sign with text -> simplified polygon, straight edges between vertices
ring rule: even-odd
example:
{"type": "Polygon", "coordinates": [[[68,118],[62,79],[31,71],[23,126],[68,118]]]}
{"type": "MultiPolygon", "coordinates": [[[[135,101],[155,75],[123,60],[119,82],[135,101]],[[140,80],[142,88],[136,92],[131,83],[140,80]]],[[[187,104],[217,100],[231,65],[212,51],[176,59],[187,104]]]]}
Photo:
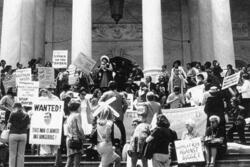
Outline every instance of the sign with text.
{"type": "Polygon", "coordinates": [[[133,94],[127,94],[127,98],[126,101],[128,105],[127,111],[133,111],[133,94]]]}
{"type": "Polygon", "coordinates": [[[205,161],[202,149],[202,145],[201,140],[200,138],[193,138],[195,139],[187,140],[183,140],[175,141],[175,145],[176,149],[177,159],[179,164],[186,163],[202,162],[205,161]]]}
{"type": "Polygon", "coordinates": [[[39,94],[39,82],[34,81],[30,81],[28,82],[19,82],[17,94],[17,101],[19,102],[24,106],[28,107],[32,107],[33,103],[33,100],[37,98],[38,98],[39,94]]]}
{"type": "Polygon", "coordinates": [[[39,87],[42,88],[55,88],[56,86],[55,79],[55,75],[54,68],[48,67],[39,67],[38,69],[38,73],[39,87]]]}
{"type": "Polygon", "coordinates": [[[16,78],[15,74],[11,74],[13,75],[6,75],[3,81],[3,85],[5,90],[5,94],[7,92],[9,88],[13,88],[16,87],[16,78]]]}
{"type": "Polygon", "coordinates": [[[22,82],[31,81],[32,79],[31,69],[29,68],[25,69],[22,69],[16,70],[16,82],[18,86],[19,82],[22,82]]]}
{"type": "Polygon", "coordinates": [[[33,102],[33,104],[31,121],[30,130],[30,134],[29,138],[30,144],[34,144],[53,145],[60,145],[61,143],[62,126],[63,116],[63,105],[64,107],[63,101],[40,100],[37,100],[33,102]]]}
{"type": "Polygon", "coordinates": [[[79,69],[85,73],[87,74],[90,73],[94,66],[95,66],[96,62],[96,61],[82,53],[79,53],[79,54],[76,59],[75,59],[73,64],[79,69]]]}
{"type": "Polygon", "coordinates": [[[238,84],[240,79],[240,72],[236,73],[232,75],[225,77],[224,77],[222,85],[222,90],[226,89],[230,87],[238,84]]]}
{"type": "Polygon", "coordinates": [[[52,67],[58,69],[63,68],[67,68],[68,60],[68,50],[54,50],[53,52],[52,67]]]}

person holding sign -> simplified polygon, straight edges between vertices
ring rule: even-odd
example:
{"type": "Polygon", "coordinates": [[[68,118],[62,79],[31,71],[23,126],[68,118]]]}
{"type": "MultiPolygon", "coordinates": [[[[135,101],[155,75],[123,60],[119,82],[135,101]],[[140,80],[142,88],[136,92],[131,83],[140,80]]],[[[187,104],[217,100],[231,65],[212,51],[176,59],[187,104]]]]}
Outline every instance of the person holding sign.
{"type": "Polygon", "coordinates": [[[19,103],[15,103],[13,107],[13,111],[10,116],[8,123],[8,126],[10,130],[9,134],[9,153],[10,151],[9,158],[9,167],[14,167],[18,166],[19,167],[24,167],[24,157],[25,149],[27,138],[27,132],[30,122],[29,115],[24,112],[21,104],[19,103]]]}
{"type": "Polygon", "coordinates": [[[209,117],[210,124],[211,124],[206,131],[205,138],[205,144],[206,162],[207,163],[206,167],[214,167],[215,163],[215,160],[221,158],[225,153],[227,149],[226,134],[225,130],[223,127],[219,126],[220,122],[220,117],[215,115],[213,115],[209,117]]]}
{"type": "Polygon", "coordinates": [[[112,164],[115,163],[114,167],[120,167],[120,163],[121,159],[119,155],[115,153],[115,152],[112,145],[112,141],[111,141],[113,121],[114,117],[112,111],[107,107],[105,107],[99,114],[98,118],[97,119],[97,142],[98,140],[97,149],[98,152],[101,156],[101,162],[100,167],[108,167],[112,164]]]}
{"type": "Polygon", "coordinates": [[[79,145],[79,148],[72,148],[70,145],[70,139],[74,138],[73,139],[81,142],[84,138],[84,133],[82,127],[82,122],[80,113],[81,107],[80,101],[76,100],[72,99],[74,100],[71,100],[68,106],[70,113],[69,117],[67,118],[66,131],[67,137],[66,141],[67,153],[67,160],[66,167],[80,167],[81,153],[81,145],[79,145]]]}

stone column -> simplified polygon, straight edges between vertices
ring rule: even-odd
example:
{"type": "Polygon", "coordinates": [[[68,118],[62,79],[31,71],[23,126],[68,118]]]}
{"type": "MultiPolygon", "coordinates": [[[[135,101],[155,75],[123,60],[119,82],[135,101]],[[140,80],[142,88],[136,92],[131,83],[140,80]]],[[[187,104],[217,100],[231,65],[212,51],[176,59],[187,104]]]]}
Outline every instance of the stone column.
{"type": "Polygon", "coordinates": [[[1,46],[1,58],[6,60],[7,64],[12,65],[15,69],[17,61],[21,63],[25,66],[27,66],[30,59],[34,58],[35,42],[36,38],[35,37],[35,33],[41,33],[36,31],[35,30],[36,14],[35,9],[37,5],[39,6],[41,2],[36,4],[36,0],[4,0],[3,13],[2,29],[1,46]]]}
{"type": "Polygon", "coordinates": [[[34,58],[42,58],[44,61],[45,57],[45,48],[44,44],[45,40],[45,26],[46,8],[46,0],[35,0],[35,21],[34,40],[34,58]]]}
{"type": "Polygon", "coordinates": [[[93,0],[73,0],[72,19],[72,48],[71,61],[73,61],[77,57],[80,52],[84,53],[87,56],[92,57],[92,20],[91,7],[92,9],[91,2],[93,0]]]}
{"type": "Polygon", "coordinates": [[[189,19],[190,35],[191,54],[191,61],[201,61],[200,43],[200,36],[199,19],[198,1],[200,0],[188,0],[189,19]]]}
{"type": "Polygon", "coordinates": [[[161,69],[161,67],[164,63],[163,46],[163,40],[162,25],[161,4],[161,0],[142,0],[142,4],[143,28],[143,54],[144,72],[146,76],[148,75],[152,76],[153,79],[157,78],[156,77],[159,73],[161,69]]]}
{"type": "Polygon", "coordinates": [[[230,0],[208,0],[204,1],[199,0],[199,12],[200,20],[199,18],[200,32],[201,54],[201,58],[202,62],[216,60],[220,63],[222,67],[226,67],[227,64],[232,64],[234,67],[235,65],[234,47],[233,42],[232,25],[231,21],[230,0]]]}
{"type": "Polygon", "coordinates": [[[213,31],[214,59],[219,61],[222,67],[224,67],[228,64],[235,66],[235,61],[234,48],[233,39],[232,26],[231,17],[230,4],[230,0],[211,0],[212,5],[212,23],[213,31]]]}

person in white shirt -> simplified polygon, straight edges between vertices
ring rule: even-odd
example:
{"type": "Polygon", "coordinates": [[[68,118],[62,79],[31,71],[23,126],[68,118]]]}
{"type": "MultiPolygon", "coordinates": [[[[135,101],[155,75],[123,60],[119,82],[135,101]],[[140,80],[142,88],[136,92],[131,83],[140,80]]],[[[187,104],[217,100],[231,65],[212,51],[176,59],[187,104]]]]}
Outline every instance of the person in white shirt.
{"type": "Polygon", "coordinates": [[[167,104],[170,104],[170,108],[172,109],[175,108],[180,108],[185,104],[185,100],[184,97],[180,92],[180,87],[174,87],[174,92],[173,92],[168,96],[167,100],[167,104]]]}
{"type": "Polygon", "coordinates": [[[246,117],[250,117],[250,111],[249,113],[250,107],[250,81],[249,74],[243,74],[242,76],[243,84],[242,86],[238,86],[237,89],[239,90],[239,94],[240,92],[242,97],[241,104],[244,108],[245,106],[246,111],[248,111],[246,115],[248,116],[246,117]]]}

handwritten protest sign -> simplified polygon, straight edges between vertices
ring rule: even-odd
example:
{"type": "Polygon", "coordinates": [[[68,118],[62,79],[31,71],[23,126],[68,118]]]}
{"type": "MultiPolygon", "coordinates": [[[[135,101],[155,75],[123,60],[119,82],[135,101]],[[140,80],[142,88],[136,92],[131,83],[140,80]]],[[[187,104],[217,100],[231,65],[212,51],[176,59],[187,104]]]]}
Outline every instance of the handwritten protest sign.
{"type": "Polygon", "coordinates": [[[199,162],[203,162],[204,160],[204,155],[203,155],[201,139],[199,138],[195,138],[190,140],[185,140],[175,141],[175,145],[176,149],[177,159],[179,164],[186,163],[199,162]]]}
{"type": "Polygon", "coordinates": [[[226,77],[224,77],[222,86],[222,90],[226,89],[230,87],[238,84],[240,79],[240,72],[237,73],[226,77]]]}
{"type": "Polygon", "coordinates": [[[16,87],[16,75],[14,74],[10,75],[6,75],[5,79],[3,80],[3,84],[5,91],[6,92],[7,92],[9,88],[13,88],[16,87]]]}
{"type": "Polygon", "coordinates": [[[57,69],[62,68],[67,68],[68,60],[68,50],[54,50],[53,52],[52,67],[57,69]]]}
{"type": "Polygon", "coordinates": [[[39,82],[31,81],[27,82],[19,82],[17,96],[17,101],[21,103],[23,106],[32,107],[33,103],[33,100],[37,98],[38,98],[39,94],[39,82]]]}
{"type": "Polygon", "coordinates": [[[128,106],[127,111],[133,111],[133,94],[127,94],[127,99],[126,99],[128,106]]]}
{"type": "Polygon", "coordinates": [[[16,70],[16,82],[18,86],[19,82],[22,82],[31,81],[32,79],[31,69],[29,68],[25,69],[22,69],[16,70]]]}
{"type": "Polygon", "coordinates": [[[63,106],[64,106],[62,101],[41,100],[37,100],[33,102],[33,104],[31,121],[30,130],[30,136],[29,138],[30,144],[36,144],[55,145],[60,145],[61,143],[62,126],[63,112],[63,106]]]}
{"type": "Polygon", "coordinates": [[[48,67],[39,67],[38,69],[38,73],[39,87],[42,88],[46,88],[50,87],[51,88],[55,88],[56,86],[55,80],[54,77],[55,77],[54,68],[48,67]]]}
{"type": "Polygon", "coordinates": [[[96,62],[96,61],[82,53],[79,53],[79,54],[76,59],[75,59],[73,64],[79,69],[85,73],[87,74],[90,73],[94,66],[95,66],[96,62]]]}

